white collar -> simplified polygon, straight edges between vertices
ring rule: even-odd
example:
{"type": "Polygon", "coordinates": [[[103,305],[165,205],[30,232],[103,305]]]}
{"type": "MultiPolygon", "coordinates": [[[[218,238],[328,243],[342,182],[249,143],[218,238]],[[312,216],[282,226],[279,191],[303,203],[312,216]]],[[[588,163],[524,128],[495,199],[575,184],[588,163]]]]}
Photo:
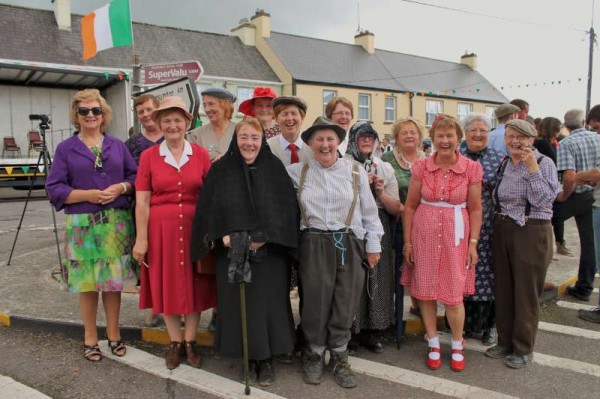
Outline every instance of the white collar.
{"type": "Polygon", "coordinates": [[[179,170],[189,161],[189,156],[193,154],[192,148],[190,144],[187,140],[184,140],[184,147],[182,155],[180,159],[179,163],[176,162],[170,150],[168,149],[166,141],[161,142],[159,146],[159,154],[165,157],[164,161],[168,164],[179,170]]]}
{"type": "MultiPolygon", "coordinates": [[[[291,143],[286,140],[283,136],[284,135],[280,134],[278,135],[281,146],[284,150],[288,150],[288,147],[291,143]]],[[[294,144],[296,145],[298,149],[301,149],[303,147],[304,143],[301,138],[300,135],[294,144]]]]}

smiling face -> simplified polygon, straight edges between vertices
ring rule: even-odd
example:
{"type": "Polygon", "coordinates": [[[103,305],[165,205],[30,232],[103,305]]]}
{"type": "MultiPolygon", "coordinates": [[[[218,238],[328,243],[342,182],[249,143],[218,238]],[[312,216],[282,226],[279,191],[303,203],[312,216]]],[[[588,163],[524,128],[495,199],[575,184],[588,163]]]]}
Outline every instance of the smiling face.
{"type": "Polygon", "coordinates": [[[281,133],[286,140],[290,143],[294,143],[298,139],[303,119],[299,109],[296,105],[287,105],[276,117],[276,121],[279,127],[281,133]]]}
{"type": "Polygon", "coordinates": [[[411,122],[406,123],[400,128],[396,137],[396,146],[399,147],[400,151],[404,153],[416,150],[420,147],[421,139],[419,135],[419,131],[416,125],[411,122]]]}
{"type": "Polygon", "coordinates": [[[253,164],[259,154],[262,142],[262,130],[258,131],[255,127],[249,124],[246,124],[241,127],[237,133],[237,144],[243,159],[246,164],[253,164]]]}
{"type": "Polygon", "coordinates": [[[85,131],[93,132],[94,131],[100,131],[100,128],[103,121],[103,115],[93,115],[91,108],[101,108],[100,101],[83,101],[78,104],[77,108],[85,108],[89,109],[88,113],[84,116],[77,114],[77,120],[80,127],[80,130],[85,131]]]}
{"type": "Polygon", "coordinates": [[[357,141],[357,145],[358,149],[362,155],[368,155],[372,153],[374,148],[375,143],[375,139],[372,135],[368,134],[364,135],[362,135],[358,137],[357,141]]]}
{"type": "Polygon", "coordinates": [[[271,107],[272,99],[270,98],[257,98],[253,100],[253,106],[252,111],[259,122],[264,126],[268,125],[272,120],[274,118],[274,114],[272,106],[271,107]]]}
{"type": "Polygon", "coordinates": [[[309,147],[312,149],[315,160],[323,167],[327,168],[333,165],[338,160],[338,153],[337,151],[339,143],[339,138],[335,131],[331,129],[321,129],[314,132],[308,143],[309,147]]]}
{"type": "Polygon", "coordinates": [[[522,153],[522,149],[527,147],[532,148],[535,138],[526,135],[512,128],[508,127],[505,133],[505,142],[511,157],[519,159],[522,153]]]}
{"type": "Polygon", "coordinates": [[[352,120],[352,110],[348,108],[341,103],[338,103],[335,107],[331,116],[332,122],[338,125],[347,131],[350,129],[352,120]]]}
{"type": "Polygon", "coordinates": [[[473,122],[466,128],[465,133],[466,133],[465,137],[467,144],[469,150],[473,152],[480,152],[486,148],[488,143],[489,133],[489,129],[486,123],[482,121],[477,120],[473,122]]]}
{"type": "Polygon", "coordinates": [[[143,103],[136,106],[135,108],[137,117],[140,123],[146,131],[155,131],[157,127],[152,118],[152,113],[156,108],[154,103],[151,99],[143,103]]]}
{"type": "Polygon", "coordinates": [[[433,145],[436,149],[439,155],[449,156],[455,153],[458,144],[458,135],[456,129],[452,127],[440,127],[435,130],[433,141],[433,145]]]}
{"type": "Polygon", "coordinates": [[[203,99],[203,104],[204,110],[208,118],[210,123],[218,123],[221,121],[225,120],[225,110],[220,103],[217,98],[209,95],[205,95],[201,98],[203,99]]]}
{"type": "Polygon", "coordinates": [[[158,116],[158,125],[168,143],[182,141],[184,138],[189,122],[182,111],[178,109],[167,109],[158,116]]]}

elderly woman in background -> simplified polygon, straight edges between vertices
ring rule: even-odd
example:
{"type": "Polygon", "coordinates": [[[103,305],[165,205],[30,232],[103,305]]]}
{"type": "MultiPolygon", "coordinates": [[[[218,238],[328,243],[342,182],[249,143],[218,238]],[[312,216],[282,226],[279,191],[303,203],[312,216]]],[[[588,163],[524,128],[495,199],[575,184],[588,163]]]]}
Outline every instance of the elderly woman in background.
{"type": "Polygon", "coordinates": [[[302,133],[302,138],[312,149],[315,158],[307,162],[290,165],[288,171],[296,188],[302,217],[301,226],[301,248],[299,272],[302,283],[304,303],[301,312],[301,321],[307,344],[303,357],[304,381],[309,384],[318,384],[322,381],[325,349],[331,349],[329,367],[339,385],[345,388],[356,387],[356,380],[348,362],[348,344],[352,322],[358,306],[365,278],[364,264],[369,269],[375,268],[380,259],[383,230],[379,219],[377,206],[372,193],[367,172],[357,164],[338,156],[338,146],[346,134],[345,129],[320,116],[311,127],[302,133]]]}
{"type": "MultiPolygon", "coordinates": [[[[387,162],[393,167],[398,185],[399,191],[399,197],[402,204],[406,202],[412,167],[415,162],[426,157],[425,153],[420,150],[423,137],[423,127],[420,121],[411,117],[400,119],[393,124],[391,129],[395,144],[392,152],[383,154],[381,158],[383,161],[387,162]]],[[[398,218],[395,235],[395,256],[396,284],[398,285],[396,289],[396,308],[403,308],[403,290],[400,283],[403,261],[402,251],[404,240],[402,224],[398,218]]],[[[416,299],[411,296],[411,302],[410,313],[420,317],[420,312],[416,299]]]]}
{"type": "Polygon", "coordinates": [[[539,297],[542,293],[547,269],[552,258],[552,235],[551,220],[553,212],[552,204],[559,192],[556,166],[551,159],[541,154],[532,146],[537,134],[532,125],[523,120],[511,120],[506,124],[505,141],[509,155],[501,164],[497,183],[493,194],[496,210],[492,247],[496,288],[496,310],[498,338],[497,345],[490,348],[485,352],[486,356],[493,358],[503,358],[507,366],[518,369],[527,366],[533,358],[533,352],[539,317],[539,297]]]}
{"type": "Polygon", "coordinates": [[[401,204],[399,200],[398,184],[392,166],[374,155],[378,147],[378,134],[369,122],[362,121],[353,125],[349,132],[349,136],[346,158],[359,163],[367,172],[371,189],[379,210],[379,218],[384,230],[384,234],[381,244],[382,249],[381,258],[377,266],[368,272],[368,277],[363,288],[358,311],[355,317],[352,328],[353,334],[359,334],[358,343],[375,353],[383,352],[383,347],[375,332],[384,330],[391,326],[394,319],[394,302],[395,284],[393,238],[392,232],[395,227],[395,221],[400,213],[401,204]]]}
{"type": "Polygon", "coordinates": [[[302,124],[306,115],[307,107],[305,101],[298,97],[292,96],[281,96],[272,101],[272,105],[277,123],[281,134],[271,138],[266,142],[275,156],[280,159],[284,166],[300,162],[305,162],[312,158],[312,152],[308,146],[303,142],[300,136],[302,124]]]}
{"type": "Polygon", "coordinates": [[[211,246],[216,260],[216,271],[220,314],[215,337],[215,347],[223,355],[242,359],[242,333],[239,283],[228,278],[228,271],[235,260],[234,253],[247,254],[252,282],[245,284],[250,378],[257,381],[262,386],[269,386],[275,379],[272,358],[292,351],[294,344],[294,327],[289,294],[290,266],[298,244],[298,228],[299,214],[294,188],[283,165],[271,152],[265,141],[261,125],[256,119],[250,118],[238,123],[230,149],[222,159],[213,166],[199,195],[192,243],[192,257],[197,260],[206,257],[211,246]]]}
{"type": "Polygon", "coordinates": [[[503,156],[500,152],[488,146],[488,140],[491,127],[491,120],[483,114],[469,114],[462,121],[466,139],[459,147],[459,152],[468,158],[481,164],[483,175],[481,198],[482,206],[482,224],[477,246],[478,260],[475,270],[475,294],[464,298],[465,314],[465,323],[464,330],[466,334],[482,334],[481,338],[483,345],[493,345],[496,341],[495,318],[495,295],[493,265],[491,254],[494,208],[492,194],[496,184],[498,169],[502,160],[503,156]]]}
{"type": "Polygon", "coordinates": [[[440,342],[436,327],[437,312],[436,301],[443,302],[452,333],[452,347],[451,368],[455,371],[462,371],[465,367],[463,332],[465,314],[462,296],[474,294],[474,268],[478,261],[477,247],[482,218],[481,193],[482,168],[480,164],[461,155],[456,149],[464,133],[457,120],[449,115],[441,115],[433,125],[431,131],[433,144],[437,150],[433,156],[414,163],[404,214],[404,258],[407,265],[402,276],[402,284],[410,286],[411,295],[418,299],[426,331],[429,348],[426,365],[434,371],[441,366],[440,342]]]}
{"type": "Polygon", "coordinates": [[[76,92],[71,101],[70,117],[72,123],[78,130],[75,134],[58,145],[55,153],[52,167],[46,181],[46,188],[51,202],[57,211],[64,210],[66,214],[65,229],[65,262],[62,266],[63,290],[79,294],[80,309],[84,327],[84,355],[86,359],[95,362],[103,358],[99,347],[96,321],[99,293],[101,291],[106,317],[106,332],[110,351],[117,356],[124,356],[127,350],[120,337],[119,318],[122,290],[128,286],[134,286],[137,281],[136,268],[131,258],[134,233],[133,219],[130,210],[130,197],[136,172],[136,164],[122,141],[104,133],[113,116],[111,108],[96,88],[76,92]]]}
{"type": "Polygon", "coordinates": [[[152,308],[154,313],[163,315],[171,342],[166,355],[166,368],[173,369],[180,365],[182,353],[186,356],[188,364],[194,367],[200,367],[201,359],[195,345],[196,334],[201,312],[216,305],[214,276],[197,274],[192,266],[189,251],[192,223],[197,197],[210,167],[209,155],[205,149],[184,140],[193,116],[187,111],[184,101],[178,97],[165,97],[152,116],[166,138],[160,145],[152,147],[142,154],[136,184],[136,221],[137,235],[132,255],[143,265],[140,296],[140,309],[152,308]],[[180,328],[182,314],[185,324],[183,338],[180,328]]]}
{"type": "Polygon", "coordinates": [[[152,113],[159,105],[159,101],[153,94],[143,94],[135,98],[134,107],[138,120],[142,127],[142,131],[131,135],[125,143],[126,146],[138,165],[141,152],[157,144],[159,144],[164,140],[162,133],[152,118],[152,113]]]}
{"type": "Polygon", "coordinates": [[[353,105],[351,101],[344,97],[334,97],[327,103],[325,113],[327,117],[337,125],[343,128],[346,132],[346,137],[339,145],[338,149],[340,156],[344,156],[346,154],[348,145],[348,131],[352,125],[353,113],[353,105]]]}
{"type": "Polygon", "coordinates": [[[235,130],[235,122],[231,121],[234,110],[233,105],[237,99],[235,95],[224,89],[216,87],[210,87],[201,92],[204,111],[208,117],[209,123],[198,128],[194,129],[189,132],[190,142],[201,146],[208,150],[211,162],[213,162],[222,156],[228,149],[235,130]]]}
{"type": "Polygon", "coordinates": [[[270,139],[270,138],[280,134],[279,125],[275,122],[274,117],[275,117],[273,109],[272,102],[277,96],[277,95],[273,89],[269,87],[255,87],[253,97],[242,102],[239,107],[239,112],[243,113],[244,115],[256,118],[261,125],[266,139],[270,139]]]}

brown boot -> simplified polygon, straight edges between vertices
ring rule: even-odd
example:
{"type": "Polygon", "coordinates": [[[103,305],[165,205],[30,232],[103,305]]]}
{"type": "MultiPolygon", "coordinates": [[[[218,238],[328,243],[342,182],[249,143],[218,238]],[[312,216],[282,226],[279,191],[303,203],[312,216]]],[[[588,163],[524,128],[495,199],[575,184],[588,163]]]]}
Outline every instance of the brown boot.
{"type": "Polygon", "coordinates": [[[181,342],[172,341],[166,353],[166,365],[167,369],[171,370],[176,368],[180,365],[183,347],[181,342]]]}
{"type": "Polygon", "coordinates": [[[196,341],[184,341],[184,346],[185,352],[187,359],[189,365],[195,368],[200,368],[202,363],[202,359],[200,355],[196,349],[196,341]]]}

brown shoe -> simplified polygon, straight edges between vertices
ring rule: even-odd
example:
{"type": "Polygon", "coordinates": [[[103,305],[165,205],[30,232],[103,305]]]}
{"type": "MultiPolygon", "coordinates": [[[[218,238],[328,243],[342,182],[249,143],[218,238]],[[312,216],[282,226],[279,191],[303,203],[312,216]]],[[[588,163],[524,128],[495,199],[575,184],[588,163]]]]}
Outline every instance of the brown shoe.
{"type": "Polygon", "coordinates": [[[569,257],[573,257],[575,256],[573,252],[566,247],[566,243],[564,243],[556,242],[556,252],[561,255],[569,257]]]}
{"type": "Polygon", "coordinates": [[[176,341],[172,341],[166,354],[166,365],[167,369],[171,370],[176,368],[180,365],[183,348],[182,343],[176,341]]]}
{"type": "Polygon", "coordinates": [[[196,349],[196,341],[184,341],[184,348],[187,361],[189,365],[195,368],[200,368],[202,363],[202,359],[196,349]]]}

